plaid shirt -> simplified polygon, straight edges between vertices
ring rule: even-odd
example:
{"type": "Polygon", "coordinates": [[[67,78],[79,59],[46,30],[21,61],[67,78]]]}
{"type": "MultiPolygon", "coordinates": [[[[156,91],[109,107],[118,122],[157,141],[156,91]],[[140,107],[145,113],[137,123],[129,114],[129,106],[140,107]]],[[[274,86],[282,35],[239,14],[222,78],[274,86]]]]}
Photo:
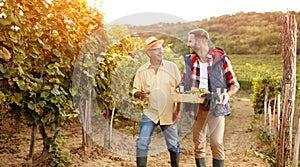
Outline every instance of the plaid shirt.
{"type": "MultiPolygon", "coordinates": [[[[191,54],[189,58],[191,60],[191,64],[190,65],[186,63],[186,66],[191,66],[190,77],[189,86],[184,89],[189,90],[194,87],[195,88],[199,88],[200,80],[200,65],[199,58],[197,54],[191,54]]],[[[228,83],[230,88],[230,85],[234,85],[238,87],[240,87],[240,86],[236,78],[229,59],[227,56],[224,56],[224,62],[223,66],[225,71],[226,80],[228,83]]],[[[218,48],[210,48],[210,49],[206,57],[206,61],[208,64],[207,70],[208,74],[208,78],[209,78],[210,73],[213,62],[213,60],[216,60],[217,58],[226,54],[222,49],[218,48]]],[[[188,73],[186,69],[185,67],[181,82],[186,83],[188,73]]],[[[211,85],[208,79],[208,86],[210,91],[211,91],[210,86],[211,85]]]]}
{"type": "MultiPolygon", "coordinates": [[[[207,77],[208,84],[208,88],[210,92],[214,92],[216,88],[224,88],[228,89],[232,85],[240,86],[236,78],[234,73],[230,62],[224,50],[219,48],[210,48],[210,49],[206,57],[206,60],[208,64],[207,69],[208,76],[207,77]],[[223,67],[219,66],[218,67],[219,61],[222,62],[223,67]],[[214,71],[212,71],[212,66],[214,66],[214,71]],[[210,83],[210,80],[212,80],[213,84],[210,83]],[[215,76],[209,76],[213,74],[215,76]]],[[[185,66],[184,73],[180,82],[184,84],[184,90],[187,91],[194,87],[199,88],[200,78],[200,64],[198,56],[195,54],[185,56],[185,66]]],[[[217,105],[216,107],[212,109],[216,116],[225,115],[230,115],[230,103],[228,102],[225,106],[221,105],[217,105]]],[[[186,103],[184,104],[186,111],[192,111],[197,115],[198,108],[198,104],[186,103]]],[[[196,119],[196,117],[193,118],[196,119]]]]}
{"type": "Polygon", "coordinates": [[[194,54],[192,54],[190,58],[192,60],[191,69],[191,77],[190,88],[199,88],[200,82],[200,59],[198,55],[194,54]]]}
{"type": "Polygon", "coordinates": [[[234,86],[240,87],[240,84],[239,84],[235,75],[233,71],[232,66],[230,62],[228,57],[225,57],[224,62],[224,67],[227,83],[228,81],[229,85],[236,85],[234,86]]]}

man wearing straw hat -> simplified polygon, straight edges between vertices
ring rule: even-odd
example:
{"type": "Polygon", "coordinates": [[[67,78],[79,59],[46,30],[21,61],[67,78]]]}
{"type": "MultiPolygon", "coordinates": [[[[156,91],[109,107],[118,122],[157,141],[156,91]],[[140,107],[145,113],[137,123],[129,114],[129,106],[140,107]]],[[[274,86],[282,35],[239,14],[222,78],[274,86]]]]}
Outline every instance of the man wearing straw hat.
{"type": "Polygon", "coordinates": [[[165,138],[167,148],[170,153],[171,167],[179,167],[179,157],[181,150],[178,137],[177,118],[179,114],[180,104],[174,105],[171,99],[171,88],[178,86],[181,78],[179,70],[175,63],[163,59],[164,57],[164,50],[162,45],[165,40],[158,40],[156,37],[152,36],[145,40],[144,45],[144,53],[149,57],[149,61],[138,69],[135,76],[133,86],[133,93],[134,97],[144,100],[144,105],[141,123],[140,124],[140,131],[138,139],[136,141],[136,151],[137,157],[136,161],[138,167],[146,166],[147,162],[147,156],[152,135],[156,127],[160,126],[165,138]]]}
{"type": "Polygon", "coordinates": [[[225,116],[230,115],[230,103],[229,101],[230,97],[237,93],[240,87],[238,82],[232,69],[232,67],[228,57],[223,49],[209,46],[209,35],[206,30],[200,28],[192,30],[188,34],[188,40],[187,45],[193,53],[191,55],[185,56],[185,71],[182,80],[185,91],[189,91],[191,88],[204,89],[210,93],[205,94],[204,104],[199,104],[195,109],[195,105],[190,104],[184,109],[196,111],[196,117],[192,128],[193,136],[195,160],[197,167],[206,167],[206,161],[205,157],[206,153],[206,136],[209,136],[213,160],[213,167],[223,167],[225,156],[223,145],[223,139],[225,127],[225,116]]]}

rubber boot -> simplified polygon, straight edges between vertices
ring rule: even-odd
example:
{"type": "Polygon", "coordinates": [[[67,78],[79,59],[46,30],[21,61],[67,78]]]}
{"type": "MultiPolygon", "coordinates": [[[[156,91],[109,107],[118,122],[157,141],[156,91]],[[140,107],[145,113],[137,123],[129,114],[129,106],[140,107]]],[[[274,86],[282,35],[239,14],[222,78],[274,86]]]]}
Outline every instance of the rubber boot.
{"type": "Polygon", "coordinates": [[[137,167],[146,167],[147,165],[147,157],[137,157],[136,162],[137,163],[137,167]]]}
{"type": "Polygon", "coordinates": [[[195,158],[196,166],[199,167],[206,167],[206,161],[205,157],[201,158],[195,158]]]}
{"type": "Polygon", "coordinates": [[[171,166],[174,167],[179,167],[180,155],[181,154],[174,154],[170,153],[171,166]]]}
{"type": "Polygon", "coordinates": [[[213,159],[213,167],[224,167],[224,160],[221,160],[213,159]]]}

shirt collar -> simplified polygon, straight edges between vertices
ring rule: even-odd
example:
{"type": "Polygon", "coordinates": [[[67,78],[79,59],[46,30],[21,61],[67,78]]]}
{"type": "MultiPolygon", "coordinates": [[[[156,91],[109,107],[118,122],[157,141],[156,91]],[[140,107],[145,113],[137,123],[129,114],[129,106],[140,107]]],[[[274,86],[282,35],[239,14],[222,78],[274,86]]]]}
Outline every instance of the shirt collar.
{"type": "MultiPolygon", "coordinates": [[[[206,62],[210,62],[212,58],[212,54],[209,53],[211,52],[207,53],[206,58],[206,62]]],[[[200,59],[198,55],[196,54],[192,54],[191,57],[192,60],[199,59],[200,59]]]]}
{"type": "MultiPolygon", "coordinates": [[[[146,68],[150,68],[151,66],[151,64],[149,60],[146,64],[146,68]]],[[[162,60],[160,67],[163,67],[165,63],[165,60],[162,60]]]]}

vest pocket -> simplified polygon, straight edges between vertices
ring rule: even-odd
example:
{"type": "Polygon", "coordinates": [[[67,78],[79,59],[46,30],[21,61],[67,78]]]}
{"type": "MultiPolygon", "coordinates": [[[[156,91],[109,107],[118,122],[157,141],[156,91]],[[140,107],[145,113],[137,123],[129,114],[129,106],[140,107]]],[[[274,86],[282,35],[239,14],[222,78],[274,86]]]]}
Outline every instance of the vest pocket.
{"type": "Polygon", "coordinates": [[[220,104],[216,104],[215,108],[212,110],[215,116],[223,116],[230,115],[230,104],[228,103],[224,105],[220,104]]]}

